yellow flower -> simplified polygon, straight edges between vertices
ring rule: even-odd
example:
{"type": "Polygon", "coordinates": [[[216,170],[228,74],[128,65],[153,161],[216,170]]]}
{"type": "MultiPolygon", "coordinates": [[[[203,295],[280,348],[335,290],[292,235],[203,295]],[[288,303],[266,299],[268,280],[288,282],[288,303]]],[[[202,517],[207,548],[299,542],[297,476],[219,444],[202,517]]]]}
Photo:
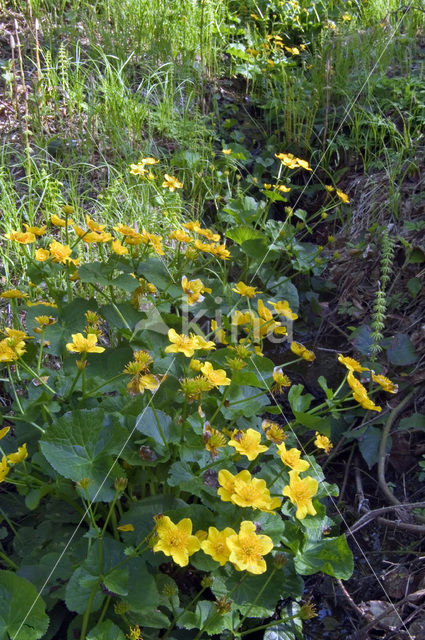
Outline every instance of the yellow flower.
{"type": "Polygon", "coordinates": [[[101,232],[106,228],[106,224],[100,224],[93,220],[93,218],[92,220],[88,214],[86,214],[85,218],[87,226],[88,226],[91,231],[96,232],[101,232]]]}
{"type": "Polygon", "coordinates": [[[227,442],[225,436],[221,432],[216,429],[212,428],[209,422],[205,422],[203,426],[203,438],[205,445],[205,449],[210,452],[210,453],[213,458],[218,455],[217,449],[221,448],[225,446],[227,442]]]}
{"type": "Polygon", "coordinates": [[[34,227],[27,225],[29,224],[24,223],[24,226],[27,232],[31,233],[37,236],[41,236],[45,234],[46,232],[46,226],[40,227],[34,227]]]}
{"type": "Polygon", "coordinates": [[[0,343],[0,362],[12,362],[18,360],[18,355],[14,349],[7,343],[7,340],[2,340],[0,343]]]}
{"type": "Polygon", "coordinates": [[[157,377],[152,374],[136,374],[132,379],[127,386],[128,391],[132,393],[139,393],[143,394],[146,389],[154,391],[159,388],[160,382],[157,377]]]}
{"type": "Polygon", "coordinates": [[[55,214],[53,214],[50,218],[50,220],[53,225],[61,227],[70,226],[74,224],[73,220],[70,219],[64,220],[59,217],[55,214]]]}
{"type": "Polygon", "coordinates": [[[281,442],[281,444],[277,446],[279,456],[284,464],[294,470],[298,472],[302,472],[309,468],[310,465],[309,462],[300,458],[302,452],[295,448],[287,450],[285,444],[281,442]]]}
{"type": "Polygon", "coordinates": [[[135,164],[130,164],[130,173],[134,175],[142,175],[147,173],[148,171],[143,163],[139,163],[135,164]]]}
{"type": "Polygon", "coordinates": [[[183,353],[187,357],[191,358],[198,347],[196,343],[193,338],[188,336],[184,334],[179,335],[174,329],[169,329],[168,333],[168,337],[171,344],[165,348],[165,353],[183,353]]]}
{"type": "Polygon", "coordinates": [[[212,319],[211,322],[211,329],[214,333],[214,335],[216,339],[219,343],[227,345],[228,343],[225,330],[219,327],[217,321],[212,319]]]}
{"type": "Polygon", "coordinates": [[[267,450],[268,447],[260,444],[261,438],[261,434],[250,427],[247,431],[238,431],[234,434],[232,439],[228,443],[228,445],[233,447],[238,453],[247,457],[251,461],[255,459],[259,454],[267,450]]]}
{"type": "Polygon", "coordinates": [[[311,362],[315,360],[315,355],[312,351],[308,350],[305,346],[297,342],[291,342],[290,347],[291,351],[296,355],[301,357],[306,360],[311,362]]]}
{"type": "Polygon", "coordinates": [[[193,238],[183,230],[175,230],[168,234],[169,239],[170,238],[175,240],[179,242],[188,243],[193,242],[193,238]]]}
{"type": "Polygon", "coordinates": [[[350,203],[350,201],[348,197],[345,193],[338,189],[336,189],[336,193],[343,203],[350,203]]]}
{"type": "Polygon", "coordinates": [[[79,260],[74,260],[70,257],[72,252],[71,248],[67,245],[64,245],[59,242],[54,240],[49,246],[53,261],[64,264],[72,262],[73,264],[77,264],[79,260]]]}
{"type": "Polygon", "coordinates": [[[49,250],[41,248],[40,248],[36,250],[35,255],[35,259],[38,261],[43,262],[48,260],[50,256],[50,254],[49,250]]]}
{"type": "MultiPolygon", "coordinates": [[[[218,481],[221,487],[216,491],[220,497],[222,501],[231,502],[234,491],[235,484],[235,480],[239,477],[245,472],[243,471],[235,476],[227,470],[223,469],[218,472],[218,481]]],[[[250,474],[248,473],[250,478],[250,474]]]]}
{"type": "Polygon", "coordinates": [[[200,360],[193,358],[192,358],[189,364],[189,367],[194,371],[200,371],[203,365],[203,364],[200,360]]]}
{"type": "Polygon", "coordinates": [[[369,371],[369,369],[365,367],[364,367],[356,360],[350,357],[345,357],[341,354],[339,354],[337,359],[341,363],[350,371],[361,372],[365,371],[369,371]]]}
{"type": "Polygon", "coordinates": [[[241,281],[237,283],[237,284],[232,290],[239,294],[239,295],[244,296],[251,298],[252,298],[258,294],[263,293],[255,288],[257,287],[250,286],[245,284],[241,281]]]}
{"type": "Polygon", "coordinates": [[[316,431],[315,434],[315,438],[314,443],[318,448],[322,449],[328,454],[333,447],[333,446],[330,440],[325,436],[316,431]]]}
{"type": "Polygon", "coordinates": [[[396,394],[398,391],[398,385],[394,383],[389,379],[381,374],[375,374],[372,370],[371,375],[373,381],[380,385],[384,390],[390,393],[396,394]]]}
{"type": "Polygon", "coordinates": [[[275,383],[272,388],[272,391],[280,393],[282,392],[283,388],[290,387],[292,383],[288,376],[284,373],[282,367],[275,367],[273,371],[273,379],[275,383]]]}
{"type": "Polygon", "coordinates": [[[112,246],[113,252],[117,254],[118,255],[125,255],[129,253],[129,251],[127,247],[123,246],[120,240],[118,239],[117,239],[112,241],[112,246]]]}
{"type": "Polygon", "coordinates": [[[91,333],[87,335],[87,339],[80,333],[72,334],[73,343],[67,343],[66,347],[68,351],[78,353],[101,353],[106,350],[102,347],[96,346],[98,339],[97,335],[91,333]]]}
{"type": "Polygon", "coordinates": [[[0,483],[4,481],[10,470],[10,468],[7,464],[7,460],[6,456],[3,456],[1,461],[0,464],[0,483]]]}
{"type": "Polygon", "coordinates": [[[212,364],[208,361],[202,366],[201,371],[202,373],[211,385],[215,387],[223,386],[227,386],[231,384],[231,380],[227,376],[225,370],[221,369],[214,369],[212,364]]]}
{"type": "Polygon", "coordinates": [[[126,525],[121,525],[117,527],[117,530],[124,532],[131,532],[135,530],[133,525],[131,524],[124,524],[126,525]]]}
{"type": "Polygon", "coordinates": [[[223,260],[228,260],[230,257],[230,251],[226,249],[225,245],[223,244],[212,244],[211,247],[210,252],[217,257],[223,260]]]}
{"type": "Polygon", "coordinates": [[[228,148],[223,148],[222,151],[223,154],[226,155],[230,155],[232,153],[232,149],[231,148],[227,149],[228,148]]]}
{"type": "Polygon", "coordinates": [[[371,410],[378,412],[382,412],[382,407],[378,406],[367,396],[353,392],[353,397],[364,409],[371,410]]]}
{"type": "Polygon", "coordinates": [[[168,174],[164,174],[165,179],[162,184],[162,187],[167,188],[168,188],[170,192],[174,192],[176,190],[174,189],[179,189],[183,188],[183,184],[176,178],[173,176],[169,176],[168,174]]]}
{"type": "Polygon", "coordinates": [[[185,275],[182,278],[181,284],[183,292],[186,294],[186,299],[189,305],[191,306],[197,302],[201,302],[204,300],[204,296],[200,295],[204,292],[211,293],[212,290],[204,285],[200,279],[191,280],[189,281],[185,275]]]}
{"type": "Polygon", "coordinates": [[[286,441],[287,436],[285,432],[282,427],[275,422],[270,420],[266,419],[262,421],[262,429],[264,430],[266,438],[272,442],[276,444],[281,444],[285,439],[286,441]]]}
{"type": "Polygon", "coordinates": [[[196,221],[190,221],[181,225],[188,230],[198,234],[202,231],[199,221],[195,220],[196,221]]]}
{"type": "Polygon", "coordinates": [[[147,158],[142,158],[142,159],[139,164],[150,165],[148,166],[154,165],[159,163],[159,160],[152,157],[145,157],[147,158]]]}
{"type": "Polygon", "coordinates": [[[225,540],[231,535],[236,535],[236,532],[232,528],[228,527],[221,531],[218,530],[214,527],[209,527],[208,532],[208,536],[201,544],[201,549],[208,555],[209,555],[222,566],[229,560],[230,552],[225,540]]]}
{"type": "Polygon", "coordinates": [[[176,564],[183,567],[188,564],[190,556],[200,549],[200,543],[197,537],[192,534],[192,523],[189,518],[185,518],[174,524],[168,516],[162,516],[157,520],[156,527],[156,534],[158,539],[153,548],[154,552],[162,551],[167,556],[171,556],[176,564]]]}
{"type": "Polygon", "coordinates": [[[195,230],[198,234],[202,235],[212,242],[218,243],[220,240],[220,235],[207,228],[205,229],[199,227],[195,230]]]}
{"type": "Polygon", "coordinates": [[[308,513],[313,516],[317,513],[312,503],[312,498],[316,495],[318,488],[318,481],[312,477],[308,476],[302,479],[299,478],[299,473],[296,469],[289,472],[290,480],[289,485],[283,488],[282,494],[290,499],[293,504],[297,506],[296,517],[298,519],[304,519],[308,513]]]}
{"type": "Polygon", "coordinates": [[[273,185],[278,188],[277,189],[277,190],[284,193],[287,193],[291,191],[291,188],[286,186],[287,185],[273,185]]]}
{"type": "Polygon", "coordinates": [[[28,457],[27,446],[25,442],[21,447],[18,448],[17,452],[9,454],[8,453],[7,460],[8,464],[13,465],[17,464],[22,461],[26,459],[28,457]]]}
{"type": "Polygon", "coordinates": [[[11,231],[10,233],[4,234],[6,238],[12,241],[18,242],[20,244],[29,244],[35,242],[36,237],[34,233],[29,232],[25,232],[11,231]]]}
{"type": "Polygon", "coordinates": [[[246,571],[253,574],[258,575],[263,573],[267,570],[267,566],[263,556],[272,551],[273,547],[273,543],[270,537],[256,534],[256,526],[253,522],[247,521],[243,521],[238,534],[231,535],[226,538],[226,543],[230,551],[229,561],[233,563],[236,569],[240,571],[246,571]]]}
{"type": "Polygon", "coordinates": [[[0,440],[5,437],[10,430],[10,427],[5,427],[1,429],[0,430],[0,440]]]}
{"type": "Polygon", "coordinates": [[[281,501],[278,497],[272,498],[266,484],[265,480],[256,478],[251,478],[251,474],[248,470],[244,470],[237,475],[234,482],[233,492],[231,496],[231,502],[242,508],[247,508],[258,509],[267,512],[271,512],[275,509],[281,507],[281,501]]]}
{"type": "Polygon", "coordinates": [[[324,185],[324,188],[330,193],[334,191],[335,190],[333,186],[329,185],[324,185]]]}
{"type": "Polygon", "coordinates": [[[195,347],[197,349],[211,351],[211,350],[215,350],[216,347],[214,342],[212,341],[208,341],[204,338],[202,336],[191,333],[190,336],[193,341],[194,341],[195,347]]]}
{"type": "Polygon", "coordinates": [[[9,299],[20,299],[28,297],[28,294],[24,293],[17,289],[10,289],[12,290],[7,290],[3,292],[0,294],[0,298],[9,299]]]}
{"type": "Polygon", "coordinates": [[[298,315],[292,312],[288,302],[285,299],[284,301],[272,302],[268,302],[274,309],[276,313],[287,318],[287,319],[294,320],[298,319],[298,315]]]}
{"type": "Polygon", "coordinates": [[[139,235],[136,230],[126,225],[119,223],[118,225],[113,227],[114,230],[121,233],[125,236],[129,236],[130,237],[139,235]]]}

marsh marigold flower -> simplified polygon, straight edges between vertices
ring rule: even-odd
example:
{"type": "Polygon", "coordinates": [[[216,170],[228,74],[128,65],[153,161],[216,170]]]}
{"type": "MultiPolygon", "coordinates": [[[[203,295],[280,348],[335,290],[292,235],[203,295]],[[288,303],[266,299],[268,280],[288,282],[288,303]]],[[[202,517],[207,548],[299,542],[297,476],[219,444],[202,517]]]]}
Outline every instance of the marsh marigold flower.
{"type": "Polygon", "coordinates": [[[285,439],[286,441],[287,436],[284,430],[280,425],[273,421],[266,419],[262,421],[262,429],[264,430],[266,438],[272,442],[276,444],[281,444],[285,439]]]}
{"type": "Polygon", "coordinates": [[[7,461],[9,465],[14,465],[19,463],[26,459],[28,457],[27,446],[25,442],[21,447],[18,447],[18,450],[14,453],[8,454],[7,457],[7,461]]]}
{"type": "Polygon", "coordinates": [[[360,372],[369,371],[368,367],[363,367],[358,361],[350,357],[346,357],[341,354],[339,354],[337,360],[342,364],[350,371],[360,372]]]}
{"type": "Polygon", "coordinates": [[[87,335],[87,338],[84,338],[83,334],[79,333],[75,334],[72,334],[73,343],[67,343],[66,347],[68,351],[78,353],[101,353],[105,351],[104,347],[97,346],[98,339],[97,335],[91,333],[87,335]]]}
{"type": "Polygon", "coordinates": [[[0,294],[0,298],[9,299],[20,299],[28,297],[28,294],[24,293],[17,289],[10,289],[12,290],[7,290],[3,292],[0,294]]]}
{"type": "Polygon", "coordinates": [[[3,456],[1,461],[0,462],[0,483],[4,481],[10,470],[10,468],[7,464],[7,460],[6,456],[3,456]]]}
{"type": "Polygon", "coordinates": [[[214,342],[206,340],[206,339],[202,337],[204,336],[196,335],[192,333],[190,335],[191,338],[194,342],[196,346],[196,349],[211,351],[211,350],[215,350],[216,346],[214,342]]]}
{"type": "Polygon", "coordinates": [[[331,442],[328,437],[325,436],[316,431],[315,434],[315,438],[314,443],[318,448],[322,449],[328,454],[333,447],[332,443],[331,442]]]}
{"type": "Polygon", "coordinates": [[[229,560],[230,550],[226,543],[227,538],[231,535],[236,535],[236,532],[232,528],[228,527],[220,531],[214,527],[209,527],[207,538],[201,542],[201,548],[206,554],[210,556],[222,566],[229,560]]]}
{"type": "Polygon", "coordinates": [[[272,392],[276,392],[281,393],[284,388],[290,387],[292,383],[288,376],[284,373],[282,367],[275,367],[273,371],[273,379],[275,384],[272,387],[272,392]]]}
{"type": "Polygon", "coordinates": [[[219,431],[211,426],[209,422],[205,422],[203,426],[203,438],[205,445],[205,449],[210,452],[212,458],[218,455],[218,449],[226,446],[227,441],[225,436],[219,431]]]}
{"type": "Polygon", "coordinates": [[[202,373],[211,385],[215,387],[223,386],[227,386],[231,384],[231,380],[227,376],[225,370],[221,369],[214,369],[211,363],[207,361],[202,367],[201,370],[202,373]]]}
{"type": "Polygon", "coordinates": [[[193,238],[183,230],[175,230],[168,234],[168,238],[176,240],[178,242],[189,243],[193,242],[193,238]]]}
{"type": "Polygon", "coordinates": [[[182,567],[187,565],[189,561],[189,557],[201,548],[200,542],[196,536],[192,535],[192,522],[188,517],[181,520],[175,525],[168,516],[161,516],[156,523],[155,532],[157,537],[157,541],[152,548],[154,552],[162,551],[167,556],[171,556],[175,563],[182,567]]]}
{"type": "Polygon", "coordinates": [[[246,571],[255,575],[263,574],[267,569],[267,566],[263,556],[272,551],[273,547],[273,542],[269,536],[256,534],[256,524],[250,521],[243,521],[240,526],[239,534],[230,535],[226,539],[226,543],[230,551],[229,560],[235,567],[239,571],[246,571]]]}
{"type": "Polygon", "coordinates": [[[49,250],[41,248],[38,248],[35,253],[35,259],[38,261],[43,262],[48,260],[50,256],[50,254],[49,250]]]}
{"type": "Polygon", "coordinates": [[[257,287],[246,285],[241,281],[236,284],[236,286],[231,290],[242,296],[252,298],[256,296],[258,294],[263,293],[255,288],[257,287]]]}
{"type": "Polygon", "coordinates": [[[30,244],[35,242],[36,237],[34,233],[28,232],[11,231],[10,233],[5,234],[5,237],[11,241],[19,242],[17,243],[21,244],[30,244]]]}
{"type": "Polygon", "coordinates": [[[282,461],[285,465],[298,472],[304,471],[310,467],[309,462],[300,458],[302,452],[295,448],[287,450],[285,445],[286,444],[282,443],[277,446],[278,453],[282,461]]]}
{"type": "Polygon", "coordinates": [[[398,392],[398,385],[394,383],[388,378],[381,374],[375,374],[372,370],[371,374],[372,380],[378,384],[385,391],[395,394],[398,392]]]}
{"type": "Polygon", "coordinates": [[[267,303],[272,306],[277,314],[281,316],[285,317],[290,320],[294,320],[298,319],[298,315],[292,312],[288,302],[285,299],[284,301],[272,302],[267,303]]]}
{"type": "Polygon", "coordinates": [[[169,174],[164,174],[164,178],[165,178],[162,184],[162,187],[167,188],[168,188],[170,192],[174,192],[176,190],[174,189],[179,189],[183,188],[183,185],[176,177],[172,176],[167,175],[169,174]]]}
{"type": "Polygon", "coordinates": [[[296,517],[298,519],[304,519],[308,514],[313,516],[317,513],[312,503],[312,498],[316,495],[318,488],[318,481],[312,477],[308,476],[302,479],[299,478],[299,473],[296,469],[289,472],[290,480],[289,485],[283,488],[282,494],[290,499],[293,504],[297,506],[296,517]]]}
{"type": "Polygon", "coordinates": [[[341,200],[342,202],[347,204],[351,202],[350,201],[348,197],[345,193],[338,189],[336,189],[336,193],[341,200]]]}
{"type": "Polygon", "coordinates": [[[65,220],[60,218],[60,217],[55,214],[52,214],[50,218],[51,223],[55,226],[62,227],[68,226],[72,226],[74,224],[73,220],[69,219],[65,220]]]}
{"type": "Polygon", "coordinates": [[[187,357],[191,358],[197,348],[197,344],[194,339],[184,334],[179,334],[173,329],[169,329],[168,333],[168,337],[171,344],[165,348],[165,353],[183,353],[187,357]]]}
{"type": "Polygon", "coordinates": [[[24,226],[26,230],[26,232],[32,233],[37,236],[41,236],[45,234],[47,229],[46,226],[41,227],[31,226],[27,225],[29,224],[24,223],[24,226]]]}
{"type": "Polygon", "coordinates": [[[197,302],[201,302],[205,299],[201,294],[205,292],[210,294],[212,290],[204,285],[200,279],[188,280],[186,276],[182,276],[181,284],[183,292],[186,296],[187,303],[191,306],[197,302]]]}
{"type": "Polygon", "coordinates": [[[251,461],[255,459],[259,454],[267,450],[268,447],[260,444],[261,440],[261,434],[250,427],[247,431],[238,431],[233,434],[233,438],[228,443],[228,445],[233,447],[238,453],[247,457],[251,461]]]}
{"type": "Polygon", "coordinates": [[[296,355],[301,357],[306,360],[311,362],[315,360],[315,355],[312,351],[308,350],[305,346],[300,343],[296,342],[291,342],[290,347],[291,351],[296,355]]]}

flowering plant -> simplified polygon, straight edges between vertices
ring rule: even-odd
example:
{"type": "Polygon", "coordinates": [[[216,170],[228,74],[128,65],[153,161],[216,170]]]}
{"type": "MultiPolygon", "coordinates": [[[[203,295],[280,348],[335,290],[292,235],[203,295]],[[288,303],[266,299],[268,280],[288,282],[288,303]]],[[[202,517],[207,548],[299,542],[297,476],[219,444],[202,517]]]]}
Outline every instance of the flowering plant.
{"type": "MultiPolygon", "coordinates": [[[[315,353],[291,337],[299,310],[260,280],[251,285],[238,278],[237,260],[229,271],[229,258],[240,255],[236,245],[227,245],[218,233],[192,221],[163,237],[119,224],[110,231],[87,216],[85,229],[70,224],[68,207],[63,218],[56,216],[42,233],[13,231],[6,239],[27,255],[31,285],[26,292],[11,288],[1,294],[10,311],[0,344],[0,360],[8,392],[1,446],[0,481],[5,492],[4,515],[7,528],[0,557],[8,569],[0,572],[0,582],[9,603],[22,596],[18,615],[7,619],[11,636],[26,626],[28,638],[51,638],[58,629],[69,627],[77,638],[131,637],[166,638],[182,627],[195,639],[230,630],[236,637],[276,624],[275,610],[279,601],[279,624],[288,637],[300,637],[300,622],[312,613],[311,606],[302,602],[303,576],[321,572],[346,580],[352,573],[352,555],[336,521],[327,515],[325,501],[338,494],[337,487],[326,482],[319,461],[331,451],[330,417],[352,406],[379,410],[355,374],[370,373],[375,384],[394,394],[394,384],[348,357],[338,357],[347,374],[335,392],[319,377],[326,399],[319,405],[284,371],[294,363],[314,362],[315,353]],[[280,364],[267,357],[269,343],[278,340],[285,346],[280,364]],[[289,415],[280,407],[281,395],[286,395],[291,411],[289,415]],[[13,543],[13,519],[23,519],[13,543]]],[[[166,176],[164,188],[180,188],[179,180],[166,176]]]]}

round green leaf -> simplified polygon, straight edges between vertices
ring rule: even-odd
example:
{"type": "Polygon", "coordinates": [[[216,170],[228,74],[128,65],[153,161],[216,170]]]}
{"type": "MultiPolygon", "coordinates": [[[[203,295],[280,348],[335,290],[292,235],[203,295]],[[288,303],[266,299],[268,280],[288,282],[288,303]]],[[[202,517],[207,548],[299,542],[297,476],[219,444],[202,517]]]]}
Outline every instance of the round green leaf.
{"type": "Polygon", "coordinates": [[[26,580],[9,571],[0,570],[0,640],[8,640],[16,637],[16,640],[36,640],[44,635],[49,625],[49,619],[45,612],[45,604],[34,586],[26,580]]]}

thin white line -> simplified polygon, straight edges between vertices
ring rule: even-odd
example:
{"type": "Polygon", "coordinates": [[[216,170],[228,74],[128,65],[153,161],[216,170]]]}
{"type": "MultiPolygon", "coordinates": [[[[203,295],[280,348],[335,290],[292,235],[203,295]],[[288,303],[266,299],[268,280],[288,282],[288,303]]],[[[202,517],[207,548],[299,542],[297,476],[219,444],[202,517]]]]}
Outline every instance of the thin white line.
{"type": "MultiPolygon", "coordinates": [[[[89,504],[62,552],[48,575],[29,609],[26,614],[12,640],[16,640],[20,631],[40,596],[68,548],[90,509],[100,491],[111,473],[111,472],[136,429],[145,412],[152,402],[154,397],[160,386],[153,392],[153,393],[147,405],[137,419],[134,426],[112,464],[92,500],[89,504]]],[[[166,375],[175,361],[174,357],[165,374],[166,375]]]]}
{"type": "MultiPolygon", "coordinates": [[[[407,633],[408,633],[410,640],[414,640],[413,636],[411,635],[393,602],[379,578],[361,547],[354,534],[351,530],[337,504],[333,499],[326,487],[324,487],[326,492],[328,495],[347,529],[350,533],[357,546],[365,560],[373,575],[376,579],[383,592],[387,599],[389,604],[393,607],[395,612],[407,633]]],[[[275,398],[272,391],[259,370],[251,355],[251,361],[256,369],[258,374],[265,385],[275,404],[279,409],[281,414],[295,438],[298,444],[298,445],[305,455],[307,455],[304,447],[300,441],[283,411],[282,408],[275,398]]]]}
{"type": "MultiPolygon", "coordinates": [[[[310,175],[309,179],[303,188],[292,208],[295,208],[299,202],[304,192],[315,175],[329,149],[333,143],[352,109],[369,81],[372,75],[389,45],[393,39],[405,15],[409,10],[413,3],[413,0],[406,8],[406,10],[395,27],[388,40],[375,63],[357,94],[352,101],[347,107],[344,116],[331,140],[322,155],[317,165],[310,175]]],[[[280,232],[275,236],[250,281],[252,282],[270,251],[271,251],[271,245],[275,242],[279,235],[280,232]]]]}

